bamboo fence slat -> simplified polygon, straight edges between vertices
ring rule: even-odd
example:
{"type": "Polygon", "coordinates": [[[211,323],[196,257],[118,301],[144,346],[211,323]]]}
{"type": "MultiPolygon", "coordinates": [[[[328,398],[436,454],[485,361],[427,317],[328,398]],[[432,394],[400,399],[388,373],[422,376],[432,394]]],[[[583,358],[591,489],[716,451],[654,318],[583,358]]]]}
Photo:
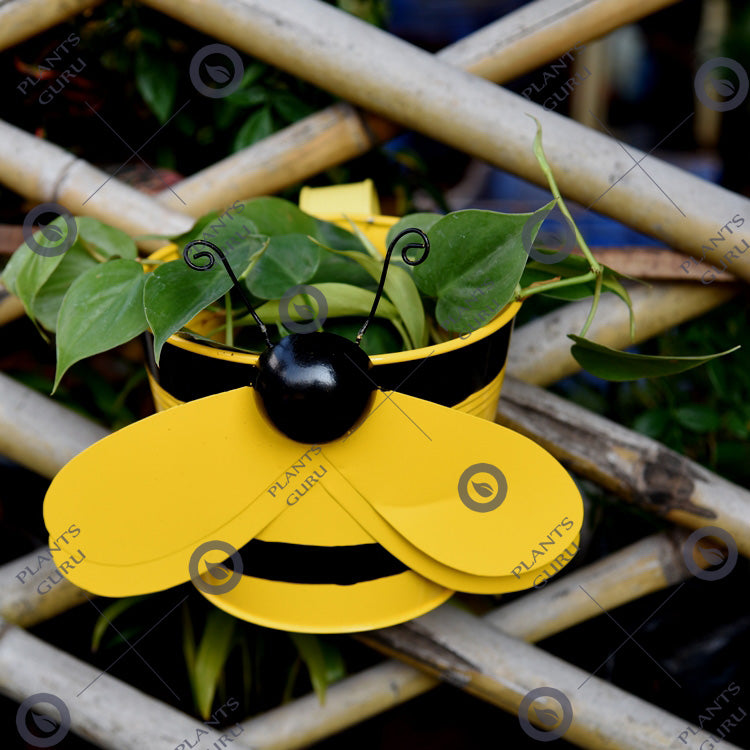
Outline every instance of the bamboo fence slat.
{"type": "MultiPolygon", "coordinates": [[[[529,691],[546,685],[561,691],[571,703],[574,718],[565,735],[566,740],[582,748],[624,750],[659,750],[684,746],[678,738],[680,732],[693,725],[660,709],[529,644],[498,631],[479,618],[448,604],[402,625],[362,634],[362,640],[389,655],[395,655],[482,699],[513,713],[518,713],[521,702],[529,691]]],[[[555,710],[555,702],[547,706],[555,710]]]]}
{"type": "Polygon", "coordinates": [[[5,50],[73,16],[82,11],[99,4],[102,0],[4,0],[0,5],[0,50],[5,50]]]}
{"type": "MultiPolygon", "coordinates": [[[[147,195],[116,180],[65,150],[49,142],[34,136],[6,122],[0,121],[0,182],[25,197],[40,202],[58,202],[75,215],[92,216],[121,229],[132,236],[143,234],[177,234],[188,230],[193,222],[189,217],[166,208],[147,195]]],[[[162,243],[143,242],[143,247],[158,247],[162,243]]]]}
{"type": "MultiPolygon", "coordinates": [[[[105,750],[142,750],[146,748],[174,749],[187,738],[195,744],[197,728],[208,733],[197,738],[210,747],[210,742],[219,742],[222,733],[86,663],[75,658],[21,629],[0,619],[0,692],[20,703],[28,697],[41,692],[51,693],[64,701],[70,712],[73,732],[105,750]]],[[[229,747],[248,750],[254,749],[236,729],[237,736],[229,747]]],[[[129,658],[138,659],[138,655],[130,653],[129,658]]],[[[154,682],[162,688],[155,675],[154,682]]]]}
{"type": "MultiPolygon", "coordinates": [[[[450,64],[318,0],[287,0],[282,4],[266,0],[246,0],[241,4],[225,0],[148,0],[149,5],[211,34],[232,45],[303,78],[343,98],[536,183],[547,184],[531,150],[536,127],[528,115],[532,114],[543,124],[545,148],[562,193],[586,206],[595,203],[597,210],[657,238],[675,248],[700,258],[702,244],[734,215],[750,216],[750,200],[628,146],[627,153],[616,139],[585,127],[450,64]],[[648,158],[647,167],[638,164],[648,158]]],[[[750,264],[740,259],[731,263],[731,273],[750,280],[750,264]]],[[[677,116],[687,121],[693,112],[677,116]]]]}
{"type": "Polygon", "coordinates": [[[43,476],[51,478],[70,460],[87,447],[108,434],[107,430],[94,424],[90,419],[79,415],[7,376],[0,373],[0,453],[35,471],[43,476]]]}
{"type": "MultiPolygon", "coordinates": [[[[359,112],[349,104],[339,103],[308,117],[246,148],[187,178],[180,183],[179,195],[188,204],[184,206],[168,191],[163,191],[158,199],[177,210],[184,210],[194,216],[229,205],[236,199],[273,193],[365,153],[374,146],[399,133],[399,127],[372,113],[359,112]]],[[[582,4],[576,0],[535,0],[438,52],[435,56],[449,64],[498,83],[510,80],[566,53],[577,44],[586,42],[667,5],[673,4],[676,0],[656,0],[628,5],[616,0],[596,0],[582,4]]],[[[170,13],[173,7],[160,9],[170,13]]]]}
{"type": "Polygon", "coordinates": [[[527,436],[545,448],[571,471],[588,478],[619,496],[655,514],[692,529],[708,526],[718,526],[731,534],[738,549],[744,556],[750,556],[750,491],[732,483],[656,441],[622,426],[542,389],[509,377],[505,380],[496,418],[499,423],[527,436]]]}

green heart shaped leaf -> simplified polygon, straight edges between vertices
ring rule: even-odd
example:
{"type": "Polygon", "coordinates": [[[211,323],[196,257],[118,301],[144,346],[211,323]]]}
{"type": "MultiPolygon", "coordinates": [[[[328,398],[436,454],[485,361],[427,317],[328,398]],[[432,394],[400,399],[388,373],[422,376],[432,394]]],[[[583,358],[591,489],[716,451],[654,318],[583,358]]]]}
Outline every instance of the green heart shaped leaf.
{"type": "Polygon", "coordinates": [[[708,362],[736,351],[740,346],[719,353],[702,356],[686,356],[680,357],[643,355],[619,351],[569,333],[568,337],[575,342],[571,349],[571,354],[584,370],[603,379],[620,382],[635,380],[642,378],[666,376],[680,373],[692,369],[708,362]]]}
{"type": "Polygon", "coordinates": [[[436,319],[445,330],[461,333],[471,332],[486,324],[512,299],[528,258],[523,246],[524,226],[529,223],[526,242],[533,242],[543,220],[554,203],[550,203],[533,213],[508,214],[479,210],[458,211],[441,218],[429,229],[430,252],[426,261],[414,268],[414,278],[420,290],[426,295],[437,298],[436,319]]]}
{"type": "Polygon", "coordinates": [[[137,255],[137,247],[135,241],[123,231],[114,227],[107,225],[96,219],[89,217],[77,217],[76,222],[78,229],[78,238],[94,251],[108,258],[118,256],[122,258],[135,259],[137,255]]]}
{"type": "MultiPolygon", "coordinates": [[[[232,286],[232,281],[220,259],[215,260],[213,267],[200,271],[190,268],[181,257],[177,260],[162,264],[146,276],[143,303],[148,324],[154,335],[154,356],[158,364],[164,342],[193,318],[196,314],[228,292],[232,286]]],[[[224,248],[224,253],[238,279],[263,253],[266,247],[258,238],[243,244],[224,248]]],[[[198,245],[198,252],[203,251],[202,247],[198,245]]],[[[207,262],[203,258],[196,263],[207,262]]]]}
{"type": "MultiPolygon", "coordinates": [[[[15,251],[0,277],[7,289],[20,298],[28,315],[32,321],[36,321],[33,310],[34,297],[60,264],[67,253],[49,257],[41,255],[33,250],[24,242],[15,251]]],[[[33,236],[35,241],[42,247],[55,247],[59,241],[48,239],[40,229],[33,236]]],[[[45,230],[53,227],[62,232],[67,232],[64,216],[60,216],[45,226],[45,230]]]]}
{"type": "Polygon", "coordinates": [[[32,304],[33,315],[43,327],[51,331],[55,332],[60,308],[65,295],[74,281],[86,271],[100,265],[77,241],[64,255],[57,267],[33,297],[32,304]]]}
{"type": "Polygon", "coordinates": [[[143,307],[143,289],[147,276],[138,262],[130,259],[116,259],[89,269],[72,283],[62,302],[57,321],[57,366],[53,391],[57,388],[62,376],[71,365],[84,358],[110,349],[128,341],[146,330],[147,323],[143,307]]]}
{"type": "Polygon", "coordinates": [[[270,237],[267,250],[247,276],[246,285],[252,294],[263,299],[273,299],[280,298],[292,287],[309,281],[317,270],[320,260],[320,248],[312,239],[302,234],[283,234],[270,237]]]}
{"type": "MultiPolygon", "coordinates": [[[[403,321],[410,338],[408,348],[417,348],[427,343],[427,335],[424,311],[420,295],[415,283],[410,273],[390,262],[384,285],[384,291],[389,300],[394,304],[403,321]]],[[[354,261],[364,269],[375,282],[379,282],[383,269],[383,262],[379,261],[367,254],[355,251],[337,251],[330,248],[324,248],[324,256],[331,252],[354,261]]]]}
{"type": "MultiPolygon", "coordinates": [[[[387,234],[386,243],[388,247],[395,237],[401,232],[407,229],[414,228],[420,229],[429,235],[430,229],[444,216],[438,213],[416,212],[405,216],[400,219],[390,228],[387,234]]],[[[415,235],[406,235],[393,250],[400,255],[401,246],[410,242],[415,241],[415,235]]]]}
{"type": "Polygon", "coordinates": [[[253,222],[259,233],[269,236],[288,234],[316,235],[317,220],[300,210],[295,204],[277,197],[260,197],[246,201],[238,214],[253,222]]]}

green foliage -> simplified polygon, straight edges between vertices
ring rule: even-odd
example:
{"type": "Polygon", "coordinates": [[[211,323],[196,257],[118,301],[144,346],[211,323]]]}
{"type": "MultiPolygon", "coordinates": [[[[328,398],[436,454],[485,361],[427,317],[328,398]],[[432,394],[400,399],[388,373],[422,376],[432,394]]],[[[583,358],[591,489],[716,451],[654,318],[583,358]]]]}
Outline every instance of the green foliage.
{"type": "Polygon", "coordinates": [[[57,367],[53,391],[57,388],[63,374],[70,366],[79,360],[125,343],[146,330],[147,322],[143,304],[143,290],[146,278],[141,265],[137,261],[126,259],[115,259],[87,270],[72,283],[61,303],[56,331],[57,335],[57,367]]]}
{"type": "Polygon", "coordinates": [[[340,652],[331,645],[315,635],[300,633],[288,633],[298,651],[301,659],[307,668],[311,682],[321,704],[325,704],[325,696],[328,685],[346,676],[346,669],[340,652]]]}
{"type": "Polygon", "coordinates": [[[736,351],[740,346],[715,354],[702,356],[651,356],[618,351],[574,335],[568,335],[574,342],[571,352],[578,363],[589,373],[608,380],[617,381],[637,380],[641,378],[666,376],[680,373],[736,351]]]}
{"type": "Polygon", "coordinates": [[[230,653],[236,644],[235,635],[237,620],[220,609],[213,609],[207,615],[206,624],[199,643],[195,641],[191,624],[183,628],[183,649],[196,708],[204,720],[210,717],[215,695],[220,683],[230,653]]]}
{"type": "MultiPolygon", "coordinates": [[[[540,294],[566,300],[593,296],[589,315],[571,353],[586,370],[615,381],[678,373],[723,355],[662,358],[616,351],[584,339],[603,291],[617,294],[631,311],[631,332],[634,326],[630,297],[621,282],[622,275],[600,265],[592,255],[564,203],[542,148],[538,122],[534,151],[555,199],[533,213],[510,214],[477,210],[458,211],[444,216],[422,213],[404,217],[389,231],[389,245],[404,228],[418,227],[429,237],[429,254],[417,243],[423,261],[414,267],[394,261],[388,272],[376,315],[386,319],[401,338],[401,348],[407,350],[427,345],[430,330],[436,342],[450,334],[467,334],[489,323],[509,302],[540,294]],[[543,220],[557,204],[578,240],[584,257],[570,256],[555,264],[529,263],[524,242],[534,242],[543,220]]],[[[43,258],[22,244],[1,278],[21,299],[29,315],[57,335],[57,368],[54,389],[67,368],[81,359],[124,343],[150,327],[153,333],[156,362],[167,338],[185,327],[200,311],[212,308],[221,322],[209,338],[223,330],[225,346],[235,346],[235,330],[257,325],[252,315],[238,316],[233,309],[230,275],[208,250],[193,251],[193,260],[205,259],[205,269],[197,272],[181,260],[161,262],[152,273],[144,274],[132,239],[121,231],[88,217],[77,220],[78,234],[69,255],[43,258]],[[223,309],[211,307],[224,296],[223,309]]],[[[281,299],[295,286],[307,284],[321,292],[327,301],[327,321],[370,314],[384,261],[363,233],[352,223],[353,233],[304,213],[296,205],[275,196],[235,203],[220,216],[214,211],[199,219],[190,231],[176,238],[178,247],[196,238],[209,239],[223,248],[231,268],[249,294],[263,322],[276,326],[278,337],[288,334],[282,323],[281,299]]],[[[316,315],[306,296],[285,306],[293,320],[303,320],[316,315]]],[[[366,341],[369,354],[388,340],[382,329],[366,341]]],[[[408,250],[416,235],[411,232],[398,241],[395,251],[408,250]]]]}

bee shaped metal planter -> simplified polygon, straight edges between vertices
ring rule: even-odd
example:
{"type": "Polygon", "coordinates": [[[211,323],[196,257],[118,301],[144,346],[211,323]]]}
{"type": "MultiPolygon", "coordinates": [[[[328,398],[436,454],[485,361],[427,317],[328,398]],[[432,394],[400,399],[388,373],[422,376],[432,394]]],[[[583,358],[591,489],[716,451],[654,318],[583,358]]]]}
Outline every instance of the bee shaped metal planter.
{"type": "MultiPolygon", "coordinates": [[[[533,441],[489,421],[398,392],[380,390],[370,377],[371,361],[359,345],[381,298],[391,254],[400,238],[416,232],[422,241],[405,245],[401,258],[410,266],[426,260],[430,242],[420,230],[407,229],[390,243],[372,309],[354,341],[324,331],[290,335],[274,344],[219,247],[203,239],[185,246],[184,260],[197,271],[212,267],[216,258],[206,250],[189,257],[193,245],[206,245],[220,257],[266,341],[254,384],[185,403],[131,425],[96,443],[67,464],[53,480],[44,503],[45,522],[53,540],[74,522],[81,530],[77,541],[86,561],[66,573],[73,583],[95,594],[112,597],[157,592],[191,580],[207,599],[234,616],[266,626],[301,632],[352,632],[387,626],[424,614],[456,592],[505,593],[542,585],[574,556],[583,519],[582,499],[572,479],[557,461],[533,441]],[[410,260],[408,249],[422,248],[421,258],[410,260]]],[[[52,552],[59,567],[65,554],[52,552]]]]}

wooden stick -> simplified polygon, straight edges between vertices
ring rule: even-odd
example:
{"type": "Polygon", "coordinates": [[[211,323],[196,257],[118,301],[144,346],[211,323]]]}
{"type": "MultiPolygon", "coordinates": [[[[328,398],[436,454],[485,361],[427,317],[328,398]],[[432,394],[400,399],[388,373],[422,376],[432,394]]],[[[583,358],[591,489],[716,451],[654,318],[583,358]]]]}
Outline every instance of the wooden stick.
{"type": "MultiPolygon", "coordinates": [[[[600,614],[602,610],[596,603],[609,610],[686,579],[689,575],[682,561],[682,547],[688,533],[677,531],[649,537],[493,611],[484,618],[485,622],[509,635],[529,641],[540,640],[600,614]]],[[[389,661],[338,682],[328,689],[326,702],[322,707],[314,693],[242,723],[243,735],[251,746],[277,750],[306,747],[310,744],[436,687],[441,682],[405,664],[389,661]]],[[[41,563],[44,569],[27,584],[19,583],[17,574],[28,564],[35,566],[35,554],[50,554],[45,549],[0,568],[0,614],[28,627],[84,601],[85,595],[65,580],[41,597],[35,593],[36,579],[48,574],[49,563],[41,563]],[[11,612],[10,602],[15,603],[16,619],[11,612]]]]}
{"type": "MultiPolygon", "coordinates": [[[[735,284],[700,285],[677,282],[653,282],[650,286],[634,285],[628,287],[634,309],[636,324],[635,339],[631,341],[628,307],[614,294],[602,295],[596,316],[587,336],[598,343],[621,349],[649,339],[678,324],[698,317],[735,296],[741,288],[735,284]]],[[[566,334],[580,332],[592,305],[590,299],[567,304],[518,328],[513,334],[509,352],[508,373],[526,382],[538,385],[548,385],[581,369],[570,353],[572,342],[566,334]]]]}
{"type": "MultiPolygon", "coordinates": [[[[538,184],[547,185],[532,151],[535,125],[528,115],[536,117],[543,125],[545,150],[561,191],[567,196],[653,236],[678,249],[700,258],[705,252],[701,247],[735,216],[750,217],[750,200],[628,146],[626,154],[621,143],[453,66],[346,13],[317,0],[244,0],[241,4],[228,0],[148,0],[148,4],[254,55],[353,102],[538,184]]],[[[728,270],[744,279],[750,279],[750,266],[741,251],[728,270]]],[[[726,250],[742,239],[742,233],[734,230],[726,250]]],[[[692,113],[688,110],[675,116],[687,122],[692,113]]],[[[724,245],[714,257],[723,257],[724,245]]]]}
{"type": "Polygon", "coordinates": [[[86,418],[0,373],[0,453],[50,479],[70,460],[84,449],[109,433],[86,418]]]}
{"type": "MultiPolygon", "coordinates": [[[[0,120],[0,182],[27,198],[41,202],[57,202],[76,215],[92,216],[121,229],[133,236],[141,234],[174,234],[187,231],[194,222],[189,217],[166,208],[147,195],[122,183],[53,144],[0,120]]],[[[147,248],[163,246],[163,241],[147,241],[140,244],[147,248]]]]}
{"type": "MultiPolygon", "coordinates": [[[[0,693],[20,703],[30,696],[39,693],[51,693],[64,701],[70,713],[73,732],[101,748],[112,750],[142,750],[146,748],[180,749],[188,747],[187,739],[195,746],[197,729],[207,732],[198,736],[205,748],[212,748],[215,741],[220,748],[221,732],[140,691],[100,670],[48,644],[23,630],[0,619],[0,693]]],[[[174,690],[170,683],[174,677],[155,662],[152,666],[154,674],[144,665],[159,691],[167,691],[160,679],[174,690]]],[[[235,727],[236,738],[227,733],[231,748],[253,750],[243,734],[235,727]]],[[[131,652],[123,658],[140,661],[137,653],[131,652]]],[[[39,704],[38,711],[50,710],[45,705],[39,704]]]]}
{"type": "Polygon", "coordinates": [[[529,437],[549,451],[570,470],[607,488],[626,500],[677,523],[694,529],[706,526],[719,526],[731,534],[740,552],[750,557],[750,492],[734,484],[659,443],[535,386],[506,377],[496,419],[499,423],[529,437]]]}
{"type": "MultiPolygon", "coordinates": [[[[689,575],[682,561],[681,549],[688,532],[676,531],[650,536],[615,553],[494,610],[483,618],[486,623],[515,637],[531,642],[542,639],[600,614],[601,610],[581,588],[608,610],[685,580],[689,575]]],[[[406,664],[391,660],[343,680],[329,687],[325,704],[321,706],[313,693],[243,723],[251,742],[269,750],[291,750],[304,747],[437,687],[441,682],[406,664]]]]}
{"type": "Polygon", "coordinates": [[[5,50],[51,27],[84,10],[99,4],[100,0],[7,0],[0,4],[0,50],[5,50]]]}
{"type": "Polygon", "coordinates": [[[88,596],[82,590],[71,584],[65,576],[59,573],[53,561],[49,548],[45,546],[0,567],[0,617],[10,622],[23,627],[30,627],[53,617],[86,601],[88,596]]]}
{"type": "MultiPolygon", "coordinates": [[[[180,182],[179,194],[188,204],[187,211],[194,216],[231,204],[238,196],[244,198],[273,193],[365,153],[378,143],[388,140],[401,131],[398,126],[372,113],[361,113],[349,104],[341,103],[314,114],[180,182]]],[[[581,44],[675,2],[675,0],[650,0],[646,2],[627,4],[617,0],[596,0],[582,4],[577,0],[535,0],[438,52],[436,57],[451,65],[498,83],[510,80],[566,53],[577,44],[581,44]]],[[[158,199],[176,210],[184,210],[168,191],[163,191],[158,199]]],[[[169,13],[178,12],[176,3],[158,5],[159,9],[169,13]]],[[[199,11],[190,14],[197,26],[199,11]]]]}
{"type": "MultiPolygon", "coordinates": [[[[678,736],[690,726],[697,734],[700,730],[684,720],[670,714],[533,646],[500,632],[478,618],[449,604],[443,606],[405,624],[360,635],[361,639],[384,653],[394,655],[472,694],[513,713],[518,713],[523,698],[530,690],[549,686],[562,692],[571,703],[573,719],[564,739],[583,748],[622,750],[662,750],[667,747],[679,747],[678,736]]],[[[545,707],[559,711],[554,702],[545,707]]]]}

